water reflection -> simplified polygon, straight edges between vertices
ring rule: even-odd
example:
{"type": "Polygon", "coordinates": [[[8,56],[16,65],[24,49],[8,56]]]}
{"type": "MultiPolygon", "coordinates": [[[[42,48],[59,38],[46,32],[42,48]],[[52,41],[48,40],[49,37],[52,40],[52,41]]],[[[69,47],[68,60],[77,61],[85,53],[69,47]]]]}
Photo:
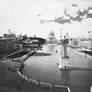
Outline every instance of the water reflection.
{"type": "Polygon", "coordinates": [[[50,52],[53,52],[55,49],[55,45],[49,45],[49,47],[48,47],[50,52]]]}
{"type": "Polygon", "coordinates": [[[69,85],[70,81],[70,72],[72,71],[68,70],[60,70],[61,76],[61,83],[64,85],[69,85]]]}

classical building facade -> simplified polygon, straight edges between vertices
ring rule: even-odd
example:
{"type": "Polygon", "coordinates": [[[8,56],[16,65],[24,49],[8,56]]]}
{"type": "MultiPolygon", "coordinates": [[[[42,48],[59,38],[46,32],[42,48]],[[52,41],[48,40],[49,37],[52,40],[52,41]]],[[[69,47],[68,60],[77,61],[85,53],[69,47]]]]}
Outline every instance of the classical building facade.
{"type": "Polygon", "coordinates": [[[51,31],[48,36],[47,43],[52,44],[56,43],[57,42],[56,39],[55,35],[53,31],[51,31]]]}

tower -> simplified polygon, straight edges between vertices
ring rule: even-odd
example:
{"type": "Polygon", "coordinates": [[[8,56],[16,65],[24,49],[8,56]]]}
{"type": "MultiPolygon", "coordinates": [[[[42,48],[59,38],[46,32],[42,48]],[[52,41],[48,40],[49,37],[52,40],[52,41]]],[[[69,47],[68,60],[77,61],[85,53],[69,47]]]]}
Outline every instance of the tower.
{"type": "Polygon", "coordinates": [[[62,28],[60,31],[60,43],[62,43],[62,28]]]}
{"type": "Polygon", "coordinates": [[[65,35],[64,38],[62,41],[62,43],[61,47],[62,45],[61,50],[62,54],[60,54],[60,60],[59,69],[71,69],[70,64],[70,60],[68,54],[67,47],[69,40],[68,42],[68,37],[67,39],[65,35]]]}

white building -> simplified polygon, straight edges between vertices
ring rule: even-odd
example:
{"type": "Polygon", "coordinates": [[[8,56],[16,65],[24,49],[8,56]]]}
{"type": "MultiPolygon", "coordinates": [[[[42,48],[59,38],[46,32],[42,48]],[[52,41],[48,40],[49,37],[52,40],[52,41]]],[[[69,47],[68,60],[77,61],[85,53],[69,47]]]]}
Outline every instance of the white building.
{"type": "Polygon", "coordinates": [[[57,42],[56,39],[55,35],[53,31],[51,31],[48,36],[47,43],[53,44],[57,42]]]}

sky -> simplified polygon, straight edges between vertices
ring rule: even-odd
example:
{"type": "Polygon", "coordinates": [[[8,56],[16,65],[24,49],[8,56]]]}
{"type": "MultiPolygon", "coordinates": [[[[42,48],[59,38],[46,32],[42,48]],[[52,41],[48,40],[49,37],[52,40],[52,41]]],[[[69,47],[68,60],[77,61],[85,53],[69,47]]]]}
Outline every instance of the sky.
{"type": "Polygon", "coordinates": [[[92,8],[92,0],[0,0],[0,36],[1,36],[6,33],[8,33],[8,29],[12,29],[10,30],[16,34],[16,35],[23,34],[23,35],[26,34],[29,36],[34,36],[34,34],[38,37],[40,37],[47,38],[50,31],[54,31],[56,38],[60,39],[59,38],[60,36],[60,32],[61,28],[64,36],[68,31],[69,36],[74,37],[85,35],[86,36],[88,35],[88,31],[91,30],[92,30],[92,18],[86,19],[85,19],[81,22],[73,22],[72,24],[66,23],[68,24],[61,24],[53,22],[54,23],[47,23],[41,24],[40,21],[42,19],[48,20],[50,19],[54,19],[55,17],[59,17],[63,15],[64,11],[64,9],[67,9],[67,11],[69,14],[74,16],[79,9],[83,10],[88,8],[90,5],[92,8]],[[78,6],[79,7],[74,7],[70,6],[73,4],[77,4],[78,6]]]}

